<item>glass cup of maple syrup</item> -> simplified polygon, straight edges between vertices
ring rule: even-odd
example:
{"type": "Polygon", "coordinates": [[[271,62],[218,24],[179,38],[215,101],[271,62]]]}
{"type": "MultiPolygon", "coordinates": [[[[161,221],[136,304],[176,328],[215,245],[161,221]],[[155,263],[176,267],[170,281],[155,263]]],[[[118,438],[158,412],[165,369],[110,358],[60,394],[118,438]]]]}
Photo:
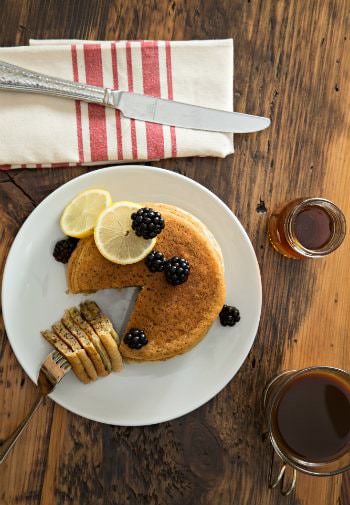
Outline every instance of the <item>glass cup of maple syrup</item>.
{"type": "Polygon", "coordinates": [[[269,485],[273,488],[280,485],[282,494],[287,495],[291,493],[295,487],[297,470],[310,475],[321,476],[329,476],[338,474],[350,469],[350,374],[338,368],[326,366],[315,366],[296,371],[294,370],[283,372],[271,381],[265,389],[264,398],[264,408],[267,419],[270,440],[274,450],[270,468],[269,485]],[[276,473],[274,457],[278,456],[279,469],[276,473]],[[290,476],[286,478],[288,471],[290,476]]]}
{"type": "Polygon", "coordinates": [[[346,221],[343,213],[335,204],[328,200],[321,198],[299,198],[288,203],[281,209],[276,211],[270,216],[268,224],[268,234],[271,244],[278,252],[291,259],[318,258],[328,255],[340,246],[345,237],[346,231],[346,221]]]}

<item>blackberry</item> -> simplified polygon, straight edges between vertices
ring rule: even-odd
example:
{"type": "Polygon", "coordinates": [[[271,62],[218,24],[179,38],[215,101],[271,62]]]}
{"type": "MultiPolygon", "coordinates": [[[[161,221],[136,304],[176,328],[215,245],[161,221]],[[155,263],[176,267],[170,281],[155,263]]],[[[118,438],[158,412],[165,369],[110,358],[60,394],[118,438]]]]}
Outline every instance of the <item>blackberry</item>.
{"type": "Polygon", "coordinates": [[[126,334],[124,338],[124,342],[127,344],[129,348],[134,349],[139,349],[146,345],[148,342],[148,340],[145,334],[142,330],[135,328],[133,328],[126,334]]]}
{"type": "Polygon", "coordinates": [[[148,268],[151,272],[160,272],[164,271],[166,263],[165,257],[164,256],[161,252],[157,251],[153,251],[147,256],[145,261],[148,268]]]}
{"type": "Polygon", "coordinates": [[[152,239],[156,237],[163,229],[165,225],[164,220],[159,212],[155,211],[151,208],[144,207],[140,209],[136,212],[131,215],[132,223],[132,228],[135,232],[137,236],[141,236],[145,239],[152,239]]]}
{"type": "Polygon", "coordinates": [[[235,307],[227,305],[224,305],[219,315],[221,325],[226,326],[233,326],[238,322],[240,321],[240,314],[239,310],[235,307]]]}
{"type": "Polygon", "coordinates": [[[56,260],[57,261],[63,263],[67,263],[71,255],[76,247],[79,240],[79,239],[71,237],[66,238],[68,239],[64,239],[57,242],[54,248],[53,255],[56,260]]]}
{"type": "Polygon", "coordinates": [[[175,256],[166,262],[165,269],[165,274],[167,282],[173,285],[178,285],[183,283],[187,281],[190,271],[190,266],[188,262],[183,258],[175,256]]]}

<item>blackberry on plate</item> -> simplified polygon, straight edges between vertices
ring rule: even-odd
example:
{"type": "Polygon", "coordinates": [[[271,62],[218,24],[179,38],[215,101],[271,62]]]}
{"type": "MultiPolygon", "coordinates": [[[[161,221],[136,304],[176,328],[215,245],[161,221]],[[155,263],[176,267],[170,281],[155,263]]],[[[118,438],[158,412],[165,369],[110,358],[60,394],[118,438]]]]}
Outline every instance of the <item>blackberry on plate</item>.
{"type": "Polygon", "coordinates": [[[134,349],[139,349],[146,345],[148,342],[148,340],[145,334],[142,330],[135,328],[131,329],[127,333],[124,338],[124,342],[128,345],[129,348],[134,349]]]}
{"type": "Polygon", "coordinates": [[[173,285],[178,285],[183,283],[187,281],[190,271],[190,267],[189,262],[182,258],[175,256],[166,262],[165,270],[165,274],[167,282],[173,285]]]}
{"type": "Polygon", "coordinates": [[[164,256],[161,252],[157,251],[153,251],[147,256],[145,261],[148,268],[151,272],[160,272],[164,271],[166,263],[165,257],[164,256]]]}
{"type": "Polygon", "coordinates": [[[234,306],[224,305],[219,315],[221,325],[226,326],[233,326],[238,322],[240,321],[240,314],[239,310],[235,307],[234,306]]]}
{"type": "Polygon", "coordinates": [[[79,240],[79,239],[71,237],[66,238],[68,239],[64,239],[57,242],[54,248],[53,255],[56,260],[57,261],[63,263],[67,263],[71,255],[76,247],[79,240]]]}
{"type": "Polygon", "coordinates": [[[165,225],[164,220],[159,212],[155,211],[151,208],[144,207],[135,212],[131,215],[132,223],[132,228],[135,232],[137,236],[141,236],[145,239],[152,239],[156,237],[163,229],[165,225]]]}

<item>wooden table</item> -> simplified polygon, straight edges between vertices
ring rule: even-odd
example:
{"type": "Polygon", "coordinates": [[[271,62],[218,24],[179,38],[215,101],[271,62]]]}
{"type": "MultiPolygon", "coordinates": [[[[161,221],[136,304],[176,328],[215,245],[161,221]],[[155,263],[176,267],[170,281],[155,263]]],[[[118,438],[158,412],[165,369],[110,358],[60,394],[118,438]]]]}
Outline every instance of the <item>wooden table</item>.
{"type": "MultiPolygon", "coordinates": [[[[253,243],[261,269],[264,301],[260,327],[254,346],[237,376],[217,397],[196,411],[175,421],[144,428],[122,428],[99,424],[83,419],[48,401],[33,420],[30,427],[0,470],[0,504],[79,504],[197,505],[350,504],[350,476],[324,479],[300,476],[297,494],[285,499],[266,487],[270,453],[261,406],[263,388],[267,381],[281,370],[315,364],[328,364],[350,369],[350,293],[349,272],[350,240],[346,239],[341,249],[325,260],[295,261],[285,259],[273,251],[266,238],[266,221],[271,210],[287,200],[302,195],[325,196],[339,204],[350,222],[350,172],[349,168],[350,142],[350,2],[345,0],[260,0],[142,0],[116,1],[66,0],[2,0],[0,9],[1,45],[27,44],[30,38],[139,39],[196,39],[233,37],[235,44],[235,110],[271,116],[273,126],[262,133],[236,136],[236,153],[224,159],[182,159],[162,161],[159,165],[193,178],[216,193],[234,211],[245,227],[253,243]]],[[[0,172],[0,256],[2,270],[11,243],[22,223],[37,204],[55,188],[89,170],[85,168],[0,172]]],[[[17,362],[2,326],[0,341],[0,438],[4,439],[24,416],[38,392],[17,362]]]]}

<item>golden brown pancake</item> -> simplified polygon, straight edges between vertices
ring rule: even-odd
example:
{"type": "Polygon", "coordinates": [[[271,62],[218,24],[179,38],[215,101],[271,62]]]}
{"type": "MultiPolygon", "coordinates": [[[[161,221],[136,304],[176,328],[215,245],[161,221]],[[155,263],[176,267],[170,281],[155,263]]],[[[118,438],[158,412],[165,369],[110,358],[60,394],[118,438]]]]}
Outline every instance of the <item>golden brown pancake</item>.
{"type": "Polygon", "coordinates": [[[57,334],[49,330],[41,331],[42,336],[62,354],[67,360],[70,364],[75,374],[79,380],[86,384],[90,383],[90,379],[83,365],[81,358],[81,354],[86,351],[82,349],[73,351],[70,347],[57,336],[57,334]]]}
{"type": "Polygon", "coordinates": [[[119,349],[123,357],[132,360],[149,361],[164,360],[188,351],[201,340],[217,317],[225,301],[225,288],[222,257],[220,249],[212,235],[200,221],[180,209],[169,205],[152,203],[148,205],[161,212],[165,222],[165,229],[158,237],[156,248],[168,258],[180,255],[189,261],[191,269],[187,282],[177,286],[167,284],[164,273],[151,273],[146,266],[144,261],[130,265],[120,265],[110,262],[101,255],[95,245],[93,237],[81,240],[68,262],[68,285],[71,292],[75,293],[96,291],[102,289],[129,287],[133,286],[141,288],[125,332],[132,328],[142,329],[148,337],[148,344],[138,350],[131,349],[122,342],[119,349]]]}

